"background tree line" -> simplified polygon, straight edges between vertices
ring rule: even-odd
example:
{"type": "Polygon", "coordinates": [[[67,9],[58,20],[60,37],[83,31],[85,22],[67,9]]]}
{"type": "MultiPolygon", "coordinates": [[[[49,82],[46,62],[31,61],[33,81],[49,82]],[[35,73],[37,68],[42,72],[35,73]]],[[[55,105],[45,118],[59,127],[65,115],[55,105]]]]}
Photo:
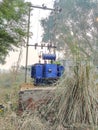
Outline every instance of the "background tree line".
{"type": "MultiPolygon", "coordinates": [[[[57,47],[58,51],[62,51],[65,56],[67,59],[71,59],[76,58],[76,56],[81,59],[87,59],[95,61],[95,63],[97,62],[98,48],[98,6],[97,1],[83,0],[55,0],[54,4],[54,8],[60,7],[62,10],[60,13],[56,12],[55,13],[51,12],[50,16],[48,18],[41,20],[41,24],[43,27],[44,31],[43,38],[43,42],[47,43],[52,42],[57,45],[57,47]]],[[[8,55],[9,51],[14,50],[14,47],[20,47],[21,43],[23,45],[25,44],[25,40],[27,33],[27,27],[28,7],[28,3],[23,0],[11,0],[13,1],[7,0],[2,0],[0,3],[0,63],[4,63],[5,61],[6,56],[8,55]]]]}
{"type": "MultiPolygon", "coordinates": [[[[86,60],[93,60],[97,65],[98,47],[98,5],[97,1],[85,0],[55,0],[54,4],[54,8],[60,7],[63,10],[59,13],[51,13],[49,17],[50,18],[44,19],[41,22],[41,23],[44,29],[43,40],[43,42],[50,42],[50,37],[54,37],[55,42],[59,51],[63,51],[63,53],[67,59],[72,59],[77,57],[82,60],[88,59],[86,60]],[[54,29],[55,31],[55,36],[54,33],[54,29]]],[[[54,41],[52,41],[53,42],[54,44],[54,41]]]]}

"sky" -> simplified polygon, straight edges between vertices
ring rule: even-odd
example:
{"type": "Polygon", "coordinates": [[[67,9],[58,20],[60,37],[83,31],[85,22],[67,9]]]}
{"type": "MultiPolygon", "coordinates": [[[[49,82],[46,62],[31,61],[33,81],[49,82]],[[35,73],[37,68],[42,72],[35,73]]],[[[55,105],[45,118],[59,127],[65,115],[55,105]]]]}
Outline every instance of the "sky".
{"type": "MultiPolygon", "coordinates": [[[[32,13],[31,11],[31,16],[30,20],[31,18],[30,26],[30,30],[33,34],[31,39],[29,39],[29,44],[33,44],[34,45],[35,43],[39,43],[39,44],[41,43],[43,30],[41,26],[40,25],[39,19],[40,21],[43,18],[48,17],[48,16],[50,12],[51,11],[38,9],[33,9],[32,13]]],[[[17,64],[15,63],[17,63],[20,51],[20,49],[17,53],[17,51],[11,52],[9,52],[9,54],[6,59],[6,64],[4,65],[0,65],[0,68],[3,69],[10,69],[12,65],[13,66],[17,64]]],[[[38,62],[39,59],[38,56],[43,50],[38,49],[36,50],[35,51],[34,47],[29,47],[28,60],[28,65],[34,64],[34,63],[38,62]]],[[[42,6],[42,4],[45,4],[47,7],[52,8],[53,8],[53,4],[54,0],[24,0],[32,3],[32,5],[35,5],[42,6]]],[[[25,66],[26,56],[26,49],[24,48],[22,48],[22,51],[20,65],[21,65],[25,66]]]]}

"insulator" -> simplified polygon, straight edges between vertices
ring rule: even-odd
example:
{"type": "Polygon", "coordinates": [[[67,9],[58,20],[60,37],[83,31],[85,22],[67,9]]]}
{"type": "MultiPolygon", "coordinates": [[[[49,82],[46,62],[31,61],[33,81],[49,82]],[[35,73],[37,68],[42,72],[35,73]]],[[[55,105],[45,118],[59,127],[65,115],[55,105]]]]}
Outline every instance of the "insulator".
{"type": "Polygon", "coordinates": [[[43,49],[43,44],[41,44],[41,49],[43,49]]]}
{"type": "Polygon", "coordinates": [[[35,49],[37,49],[38,43],[35,43],[35,49]]]}
{"type": "Polygon", "coordinates": [[[50,49],[50,45],[48,43],[47,48],[50,49]]]}

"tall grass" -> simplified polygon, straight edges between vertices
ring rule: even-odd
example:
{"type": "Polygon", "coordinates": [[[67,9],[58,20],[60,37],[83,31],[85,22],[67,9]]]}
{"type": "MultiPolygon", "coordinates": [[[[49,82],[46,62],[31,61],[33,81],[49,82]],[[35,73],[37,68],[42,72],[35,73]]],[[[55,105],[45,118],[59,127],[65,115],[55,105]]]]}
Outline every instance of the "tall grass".
{"type": "Polygon", "coordinates": [[[98,91],[96,91],[97,86],[98,87],[96,83],[95,85],[95,76],[93,72],[93,68],[86,64],[87,65],[83,65],[79,64],[73,68],[71,72],[71,76],[64,75],[62,80],[58,86],[58,89],[56,93],[55,92],[55,96],[53,99],[47,106],[43,116],[44,117],[44,121],[47,120],[49,121],[52,126],[53,124],[53,130],[58,128],[59,126],[60,125],[64,127],[65,128],[74,129],[74,128],[79,130],[88,129],[93,130],[96,128],[98,128],[98,97],[97,99],[98,91]]]}
{"type": "MultiPolygon", "coordinates": [[[[1,85],[0,92],[0,103],[5,105],[6,107],[5,111],[0,116],[0,130],[98,130],[98,90],[97,92],[98,85],[96,81],[97,76],[95,74],[95,70],[91,67],[87,65],[79,65],[74,68],[70,69],[70,75],[64,74],[62,78],[58,84],[56,89],[54,98],[46,105],[43,104],[43,106],[41,105],[39,109],[32,112],[25,111],[21,116],[18,116],[16,112],[17,112],[18,102],[18,96],[20,80],[18,83],[18,81],[11,85],[9,87],[5,85],[6,86],[1,85]],[[9,102],[11,102],[11,106],[9,108],[9,102]]],[[[3,79],[1,75],[0,80],[1,78],[3,79]]]]}

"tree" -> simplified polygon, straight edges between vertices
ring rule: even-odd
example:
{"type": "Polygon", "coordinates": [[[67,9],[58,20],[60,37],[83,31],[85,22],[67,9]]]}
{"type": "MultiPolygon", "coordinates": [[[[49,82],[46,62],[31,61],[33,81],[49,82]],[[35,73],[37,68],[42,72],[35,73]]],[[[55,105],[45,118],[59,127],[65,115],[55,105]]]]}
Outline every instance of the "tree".
{"type": "MultiPolygon", "coordinates": [[[[76,56],[77,55],[83,59],[96,59],[96,54],[98,54],[98,15],[98,5],[96,2],[98,1],[80,0],[58,0],[60,1],[55,1],[54,6],[55,9],[58,5],[58,7],[62,8],[62,12],[58,14],[56,14],[57,19],[56,24],[56,36],[55,34],[56,43],[58,47],[59,50],[66,50],[69,52],[70,52],[70,57],[76,56]]],[[[43,40],[45,42],[49,42],[49,38],[45,37],[50,35],[53,27],[49,26],[49,25],[53,24],[53,20],[51,23],[51,19],[55,17],[54,14],[51,13],[51,14],[48,19],[42,20],[42,24],[45,32],[44,31],[43,40]]],[[[69,56],[69,53],[67,54],[66,55],[69,56]]],[[[64,51],[65,54],[67,52],[65,51],[64,51]]]]}
{"type": "Polygon", "coordinates": [[[28,3],[23,0],[4,0],[0,2],[0,63],[4,63],[5,61],[6,56],[8,55],[9,51],[14,50],[14,47],[19,47],[21,43],[24,43],[24,40],[26,36],[27,24],[28,8],[28,3]]]}

